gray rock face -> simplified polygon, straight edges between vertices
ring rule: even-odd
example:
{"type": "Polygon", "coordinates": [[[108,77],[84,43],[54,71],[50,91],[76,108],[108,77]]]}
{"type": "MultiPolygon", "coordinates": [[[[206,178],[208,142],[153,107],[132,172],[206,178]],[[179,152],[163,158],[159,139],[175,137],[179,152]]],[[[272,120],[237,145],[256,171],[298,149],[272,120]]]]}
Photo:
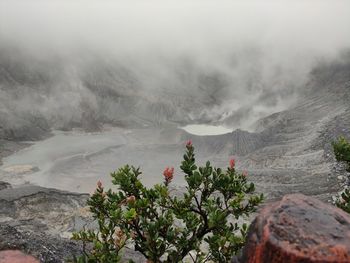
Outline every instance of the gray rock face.
{"type": "Polygon", "coordinates": [[[0,187],[6,185],[6,189],[0,189],[0,250],[9,249],[20,249],[36,257],[42,262],[62,262],[66,259],[70,258],[81,253],[81,245],[75,242],[69,240],[71,231],[79,230],[85,225],[93,220],[89,217],[88,211],[85,207],[87,195],[77,194],[28,185],[12,188],[8,184],[0,183],[0,187]]]}
{"type": "Polygon", "coordinates": [[[208,136],[195,136],[183,135],[184,138],[190,137],[196,147],[200,151],[209,152],[225,155],[233,155],[244,156],[259,149],[264,147],[267,143],[261,133],[252,133],[238,129],[230,133],[222,135],[208,136]]]}
{"type": "Polygon", "coordinates": [[[5,223],[1,223],[0,226],[0,250],[15,249],[21,250],[38,258],[40,262],[55,263],[59,263],[64,262],[68,259],[71,259],[73,255],[81,255],[81,246],[78,244],[72,241],[58,237],[48,235],[40,231],[18,231],[15,227],[5,223]]]}
{"type": "Polygon", "coordinates": [[[342,135],[349,137],[350,117],[349,113],[350,109],[350,62],[339,62],[339,64],[322,67],[314,72],[303,96],[296,106],[286,111],[274,114],[257,122],[257,128],[260,132],[260,136],[265,143],[263,147],[244,156],[242,166],[252,170],[259,170],[258,174],[254,177],[259,185],[270,181],[269,191],[271,197],[277,197],[281,194],[297,192],[314,195],[324,200],[328,200],[332,192],[336,192],[339,187],[336,176],[332,175],[331,164],[334,160],[330,144],[337,136],[342,135]],[[329,78],[325,81],[320,81],[326,74],[329,78]],[[328,73],[334,70],[333,66],[337,69],[334,75],[328,73]]]}
{"type": "Polygon", "coordinates": [[[0,216],[3,222],[9,221],[12,225],[16,222],[29,221],[35,221],[39,227],[37,230],[53,231],[54,229],[58,233],[63,232],[68,229],[73,230],[78,230],[74,224],[74,216],[77,216],[87,214],[87,211],[81,209],[86,206],[87,195],[83,194],[77,194],[30,185],[25,185],[18,187],[4,189],[0,191],[0,216]],[[45,224],[45,229],[41,227],[45,224]]]}
{"type": "Polygon", "coordinates": [[[0,181],[0,191],[4,189],[12,188],[10,187],[12,186],[8,183],[0,181]]]}

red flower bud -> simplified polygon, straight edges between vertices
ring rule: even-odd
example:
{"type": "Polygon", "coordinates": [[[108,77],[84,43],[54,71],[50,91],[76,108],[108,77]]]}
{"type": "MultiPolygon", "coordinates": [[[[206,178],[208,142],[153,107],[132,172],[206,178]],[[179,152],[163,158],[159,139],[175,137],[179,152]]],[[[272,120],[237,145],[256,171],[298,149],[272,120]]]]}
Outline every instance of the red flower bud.
{"type": "Polygon", "coordinates": [[[230,164],[230,168],[233,169],[235,168],[235,160],[234,159],[230,159],[229,164],[230,164]]]}
{"type": "Polygon", "coordinates": [[[189,139],[186,143],[186,147],[192,147],[192,141],[190,140],[189,139]]]}
{"type": "Polygon", "coordinates": [[[165,183],[168,184],[172,181],[174,173],[174,168],[172,167],[168,168],[170,167],[166,167],[166,168],[163,173],[165,179],[165,183]]]}
{"type": "Polygon", "coordinates": [[[245,178],[246,177],[248,176],[248,172],[247,171],[243,171],[242,174],[245,178]]]}

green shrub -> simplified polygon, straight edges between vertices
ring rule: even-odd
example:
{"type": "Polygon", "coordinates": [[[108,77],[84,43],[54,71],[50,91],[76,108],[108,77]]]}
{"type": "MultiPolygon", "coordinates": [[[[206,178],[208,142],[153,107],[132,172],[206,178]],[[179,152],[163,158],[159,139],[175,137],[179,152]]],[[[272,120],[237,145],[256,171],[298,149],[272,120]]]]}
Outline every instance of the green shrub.
{"type": "MultiPolygon", "coordinates": [[[[350,171],[350,143],[345,139],[346,138],[341,136],[338,140],[332,143],[334,153],[337,161],[340,162],[345,162],[347,166],[346,165],[346,169],[349,173],[350,171]]],[[[349,213],[350,213],[350,190],[348,189],[344,189],[344,190],[341,194],[341,195],[336,201],[336,206],[340,208],[349,213]]]]}
{"type": "Polygon", "coordinates": [[[332,143],[334,153],[337,161],[341,162],[345,162],[347,166],[346,169],[346,170],[350,172],[350,143],[344,138],[346,137],[341,136],[338,140],[332,143]]]}
{"type": "Polygon", "coordinates": [[[135,250],[140,252],[147,258],[148,262],[182,262],[185,257],[190,257],[195,262],[204,262],[210,260],[217,262],[228,262],[242,247],[246,238],[247,226],[238,224],[238,219],[253,212],[263,200],[263,195],[254,195],[254,185],[247,182],[247,173],[240,173],[236,171],[233,158],[227,169],[213,168],[208,161],[204,167],[197,167],[195,160],[194,148],[190,140],[186,145],[186,153],[180,167],[183,173],[186,184],[186,191],[181,197],[171,193],[169,187],[174,175],[174,168],[168,167],[163,171],[164,184],[158,184],[151,188],[146,188],[139,179],[141,173],[139,169],[128,165],[111,174],[113,183],[117,186],[118,191],[104,190],[100,181],[95,192],[88,201],[92,214],[98,223],[98,231],[86,230],[73,234],[73,239],[92,244],[92,251],[84,251],[84,256],[74,261],[87,262],[119,262],[122,248],[128,245],[133,246],[135,250]]]}

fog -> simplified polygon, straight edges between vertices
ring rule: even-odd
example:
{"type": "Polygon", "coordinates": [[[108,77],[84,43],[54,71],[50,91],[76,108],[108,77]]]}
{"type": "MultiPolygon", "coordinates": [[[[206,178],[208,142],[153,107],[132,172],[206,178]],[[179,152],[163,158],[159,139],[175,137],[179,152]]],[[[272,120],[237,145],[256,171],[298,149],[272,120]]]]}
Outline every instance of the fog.
{"type": "Polygon", "coordinates": [[[133,0],[125,1],[57,0],[43,1],[10,1],[2,0],[0,6],[1,38],[12,41],[26,48],[35,50],[42,53],[43,49],[49,52],[69,52],[77,48],[90,48],[94,51],[137,56],[142,55],[170,56],[174,57],[188,53],[204,60],[215,57],[221,59],[237,49],[245,49],[250,46],[258,46],[270,55],[280,56],[289,54],[287,60],[291,57],[306,52],[329,54],[340,48],[348,47],[350,40],[348,29],[350,20],[349,15],[350,2],[345,1],[207,1],[133,0]]]}
{"type": "Polygon", "coordinates": [[[24,1],[0,0],[0,118],[4,126],[20,126],[29,115],[43,116],[50,126],[58,129],[82,125],[86,119],[99,123],[128,123],[132,121],[149,125],[158,125],[168,121],[182,124],[201,123],[219,123],[231,128],[251,129],[255,121],[262,117],[289,107],[297,100],[312,68],[322,61],[336,59],[342,51],[350,48],[350,1],[280,1],[138,0],[118,1],[60,0],[24,1]]]}

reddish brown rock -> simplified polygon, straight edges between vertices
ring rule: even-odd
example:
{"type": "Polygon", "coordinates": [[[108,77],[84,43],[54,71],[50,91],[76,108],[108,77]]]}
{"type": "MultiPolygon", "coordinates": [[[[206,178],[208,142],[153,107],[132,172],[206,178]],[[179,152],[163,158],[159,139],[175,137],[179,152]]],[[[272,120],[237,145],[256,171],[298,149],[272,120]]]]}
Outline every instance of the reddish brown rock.
{"type": "Polygon", "coordinates": [[[281,201],[266,206],[257,217],[252,224],[249,231],[247,243],[244,249],[240,262],[249,263],[294,263],[298,262],[307,263],[333,263],[350,262],[350,215],[335,207],[324,203],[316,199],[299,194],[285,195],[281,201]]]}
{"type": "Polygon", "coordinates": [[[3,250],[5,251],[0,251],[0,263],[39,263],[39,261],[33,257],[29,255],[27,255],[18,250],[3,250]]]}

